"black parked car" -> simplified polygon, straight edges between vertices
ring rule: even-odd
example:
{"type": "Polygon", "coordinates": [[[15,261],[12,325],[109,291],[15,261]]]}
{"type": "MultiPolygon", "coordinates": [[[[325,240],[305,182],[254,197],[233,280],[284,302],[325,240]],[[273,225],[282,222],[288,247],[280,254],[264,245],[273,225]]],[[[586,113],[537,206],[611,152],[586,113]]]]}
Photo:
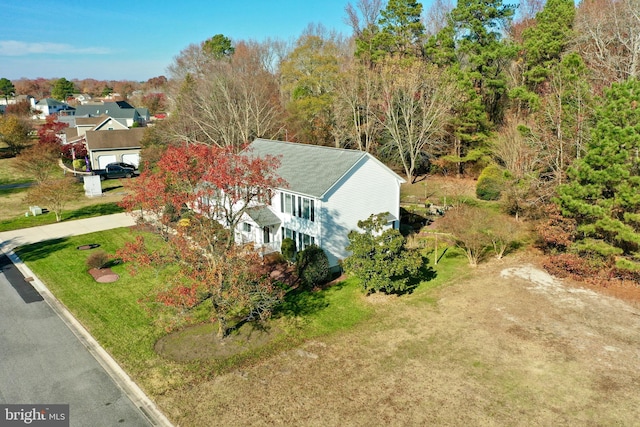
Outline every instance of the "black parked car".
{"type": "Polygon", "coordinates": [[[116,178],[130,178],[139,175],[139,170],[133,165],[125,163],[119,162],[107,164],[106,169],[101,169],[93,170],[93,175],[99,175],[101,180],[116,178]]]}

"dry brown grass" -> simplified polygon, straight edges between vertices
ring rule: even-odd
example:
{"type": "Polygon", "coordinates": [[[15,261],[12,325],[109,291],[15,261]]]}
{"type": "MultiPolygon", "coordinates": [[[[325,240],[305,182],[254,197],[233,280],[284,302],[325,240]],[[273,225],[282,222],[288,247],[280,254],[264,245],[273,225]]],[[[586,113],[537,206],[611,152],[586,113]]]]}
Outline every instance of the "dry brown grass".
{"type": "Polygon", "coordinates": [[[429,176],[413,184],[409,183],[402,184],[401,191],[401,201],[407,203],[422,203],[426,200],[431,203],[438,205],[449,204],[454,200],[461,197],[475,198],[475,191],[476,181],[468,178],[460,178],[440,176],[429,176]]]}
{"type": "Polygon", "coordinates": [[[8,158],[0,158],[0,185],[6,184],[17,181],[28,180],[30,179],[30,176],[15,169],[14,170],[15,157],[10,157],[8,158]]]}
{"type": "Polygon", "coordinates": [[[395,297],[376,297],[367,301],[376,309],[375,320],[361,325],[348,333],[308,342],[299,348],[284,352],[254,365],[185,388],[169,391],[155,398],[162,409],[180,426],[304,425],[308,426],[417,425],[635,425],[640,417],[640,365],[638,361],[640,314],[638,308],[610,297],[550,280],[539,270],[530,267],[536,264],[531,254],[523,254],[479,266],[471,277],[435,291],[436,305],[427,302],[424,294],[395,297]],[[510,268],[522,268],[519,274],[503,274],[510,268]]]}

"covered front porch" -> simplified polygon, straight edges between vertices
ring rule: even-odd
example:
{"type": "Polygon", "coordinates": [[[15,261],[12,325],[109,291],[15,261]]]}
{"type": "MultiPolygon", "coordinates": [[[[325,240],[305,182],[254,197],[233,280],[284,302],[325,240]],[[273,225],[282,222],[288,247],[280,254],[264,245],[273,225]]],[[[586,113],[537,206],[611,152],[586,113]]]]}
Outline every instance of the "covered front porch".
{"type": "Polygon", "coordinates": [[[280,242],[279,230],[281,222],[280,218],[267,206],[260,206],[247,209],[244,216],[235,233],[236,243],[243,244],[253,244],[256,251],[263,255],[280,251],[281,241],[280,242]]]}

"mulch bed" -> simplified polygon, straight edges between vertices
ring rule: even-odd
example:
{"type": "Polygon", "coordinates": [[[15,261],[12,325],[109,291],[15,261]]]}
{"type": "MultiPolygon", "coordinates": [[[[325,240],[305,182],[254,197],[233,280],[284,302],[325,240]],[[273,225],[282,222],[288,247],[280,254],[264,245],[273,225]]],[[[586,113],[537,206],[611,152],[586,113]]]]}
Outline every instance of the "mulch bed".
{"type": "Polygon", "coordinates": [[[117,281],[120,277],[109,268],[105,268],[99,269],[93,268],[88,271],[94,278],[96,282],[103,283],[109,283],[117,281]]]}

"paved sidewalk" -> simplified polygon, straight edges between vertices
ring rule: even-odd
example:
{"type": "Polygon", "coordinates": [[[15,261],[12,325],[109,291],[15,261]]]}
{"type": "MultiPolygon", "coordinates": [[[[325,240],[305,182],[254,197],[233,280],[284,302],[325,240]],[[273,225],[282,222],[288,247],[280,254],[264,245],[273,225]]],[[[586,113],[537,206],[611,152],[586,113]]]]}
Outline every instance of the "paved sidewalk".
{"type": "Polygon", "coordinates": [[[171,423],[159,410],[156,406],[133,381],[77,320],[20,259],[13,251],[17,247],[28,244],[54,239],[85,234],[110,229],[135,225],[135,218],[125,213],[97,217],[5,232],[0,232],[0,253],[5,253],[24,277],[29,278],[32,285],[63,321],[121,389],[125,392],[134,404],[143,412],[153,425],[171,427],[171,423]]]}
{"type": "Polygon", "coordinates": [[[0,247],[7,253],[17,247],[27,244],[48,240],[91,233],[121,227],[126,227],[135,225],[135,218],[125,213],[115,214],[64,222],[4,232],[0,232],[0,247]]]}

